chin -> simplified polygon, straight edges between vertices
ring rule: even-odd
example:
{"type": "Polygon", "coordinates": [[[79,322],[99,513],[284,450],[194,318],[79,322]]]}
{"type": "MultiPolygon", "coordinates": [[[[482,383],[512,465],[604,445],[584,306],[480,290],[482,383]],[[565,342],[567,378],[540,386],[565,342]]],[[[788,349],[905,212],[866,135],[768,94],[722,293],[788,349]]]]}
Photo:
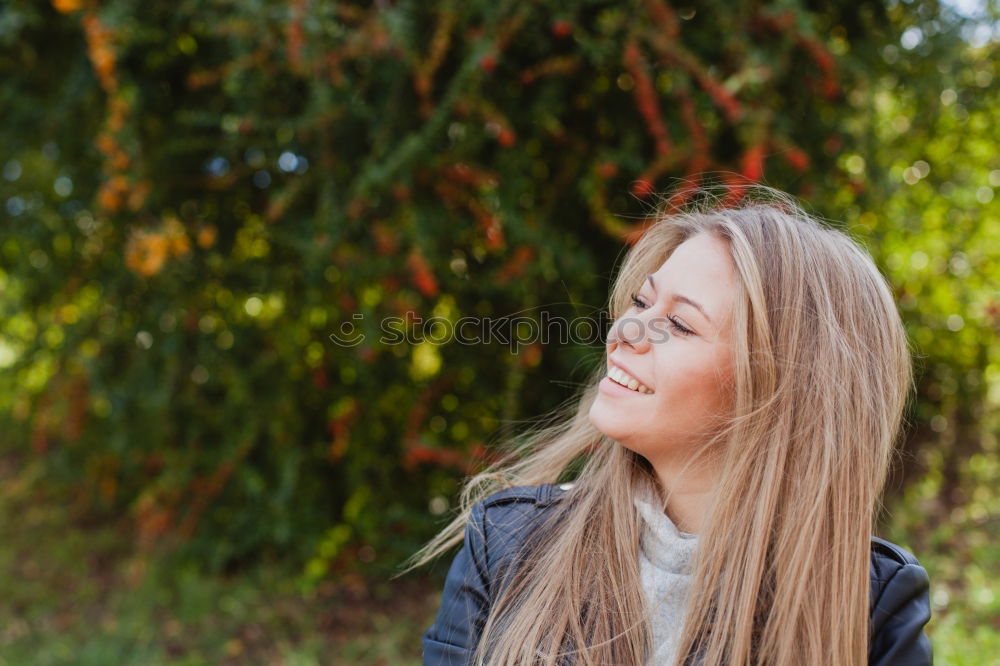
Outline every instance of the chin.
{"type": "Polygon", "coordinates": [[[619,442],[628,435],[628,424],[623,420],[619,414],[615,414],[612,408],[603,404],[599,397],[592,405],[588,413],[591,424],[599,431],[605,435],[619,442]]]}

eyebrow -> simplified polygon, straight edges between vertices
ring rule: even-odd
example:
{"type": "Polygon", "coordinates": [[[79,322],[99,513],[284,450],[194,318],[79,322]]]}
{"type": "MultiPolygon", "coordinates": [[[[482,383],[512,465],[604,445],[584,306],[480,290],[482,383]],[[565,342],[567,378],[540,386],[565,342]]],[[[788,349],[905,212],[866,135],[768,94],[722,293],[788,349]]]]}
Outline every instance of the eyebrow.
{"type": "MultiPolygon", "coordinates": [[[[685,296],[678,294],[674,294],[674,300],[691,305],[695,308],[710,322],[713,322],[700,304],[685,296]]],[[[648,280],[655,293],[656,287],[652,275],[648,275],[648,280]]]]}

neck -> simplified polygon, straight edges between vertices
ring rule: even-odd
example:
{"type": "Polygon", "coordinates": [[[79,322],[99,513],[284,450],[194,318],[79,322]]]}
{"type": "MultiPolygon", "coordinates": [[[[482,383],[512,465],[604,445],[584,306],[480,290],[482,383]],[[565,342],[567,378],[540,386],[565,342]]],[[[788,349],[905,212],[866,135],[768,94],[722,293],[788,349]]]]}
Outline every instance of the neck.
{"type": "Polygon", "coordinates": [[[693,464],[684,469],[685,462],[651,462],[660,486],[659,491],[667,499],[665,512],[678,529],[686,533],[698,534],[704,527],[704,522],[715,491],[716,476],[709,465],[700,466],[693,464]]]}

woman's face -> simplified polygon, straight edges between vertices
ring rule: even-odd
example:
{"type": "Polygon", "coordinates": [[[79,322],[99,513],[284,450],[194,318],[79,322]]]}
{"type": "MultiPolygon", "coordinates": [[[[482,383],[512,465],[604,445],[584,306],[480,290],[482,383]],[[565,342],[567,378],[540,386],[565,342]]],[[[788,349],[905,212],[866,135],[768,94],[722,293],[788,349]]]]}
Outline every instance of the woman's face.
{"type": "Polygon", "coordinates": [[[683,242],[635,294],[636,302],[615,322],[607,337],[608,375],[600,382],[598,395],[589,412],[591,422],[606,435],[649,460],[654,466],[676,458],[706,440],[710,432],[710,418],[729,409],[727,384],[731,378],[731,316],[738,285],[726,242],[712,234],[700,233],[683,242]],[[615,381],[615,377],[633,385],[631,390],[615,381]],[[615,374],[623,370],[629,377],[615,374]]]}

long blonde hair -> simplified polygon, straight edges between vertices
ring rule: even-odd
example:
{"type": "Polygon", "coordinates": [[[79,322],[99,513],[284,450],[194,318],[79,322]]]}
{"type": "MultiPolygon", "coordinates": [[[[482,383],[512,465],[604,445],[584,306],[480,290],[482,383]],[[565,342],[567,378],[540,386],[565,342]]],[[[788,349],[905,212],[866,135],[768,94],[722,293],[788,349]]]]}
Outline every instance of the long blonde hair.
{"type": "MultiPolygon", "coordinates": [[[[678,245],[696,233],[711,233],[726,241],[740,286],[734,307],[732,410],[715,435],[697,453],[719,466],[719,480],[700,538],[677,663],[697,656],[705,666],[764,664],[858,664],[866,662],[868,643],[870,534],[912,380],[909,345],[889,287],[868,254],[847,235],[807,214],[791,196],[767,186],[751,186],[740,205],[719,205],[716,193],[700,187],[701,203],[657,214],[628,253],[610,294],[611,317],[622,316],[646,275],[654,273],[678,245]]],[[[647,461],[596,430],[587,417],[606,366],[601,364],[574,402],[549,415],[501,459],[463,485],[458,516],[409,560],[408,570],[428,562],[460,542],[473,505],[502,487],[562,482],[576,468],[576,482],[556,506],[527,557],[521,558],[490,610],[476,654],[477,665],[555,664],[569,654],[577,665],[643,665],[651,652],[648,613],[637,570],[640,519],[631,499],[657,484],[647,461]]]]}

